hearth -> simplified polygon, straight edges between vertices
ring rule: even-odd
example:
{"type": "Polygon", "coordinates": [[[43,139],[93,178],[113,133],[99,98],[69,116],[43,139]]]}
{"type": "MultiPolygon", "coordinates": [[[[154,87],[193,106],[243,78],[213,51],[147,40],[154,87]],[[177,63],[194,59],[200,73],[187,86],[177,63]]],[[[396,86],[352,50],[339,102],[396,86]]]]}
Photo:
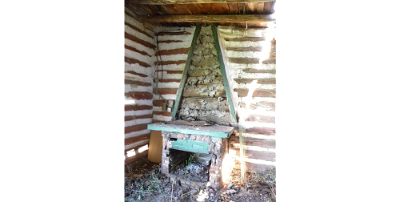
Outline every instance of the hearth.
{"type": "Polygon", "coordinates": [[[162,131],[163,142],[162,149],[162,173],[169,176],[173,180],[178,179],[183,183],[191,185],[200,185],[200,186],[209,182],[209,186],[217,189],[222,186],[222,172],[221,174],[222,161],[228,152],[228,139],[234,129],[233,127],[203,124],[204,122],[196,122],[202,125],[196,125],[195,122],[191,122],[190,125],[183,125],[181,119],[180,121],[149,124],[147,129],[162,131]],[[182,167],[189,164],[187,168],[182,167]]]}

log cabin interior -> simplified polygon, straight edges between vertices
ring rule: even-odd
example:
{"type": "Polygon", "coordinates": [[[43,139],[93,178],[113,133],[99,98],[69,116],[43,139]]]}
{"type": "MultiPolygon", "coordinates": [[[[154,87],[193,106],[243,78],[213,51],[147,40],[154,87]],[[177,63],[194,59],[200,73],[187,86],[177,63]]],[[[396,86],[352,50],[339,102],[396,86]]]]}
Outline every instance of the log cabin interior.
{"type": "Polygon", "coordinates": [[[186,0],[125,0],[124,14],[125,18],[125,141],[125,166],[143,159],[159,164],[161,173],[175,179],[180,177],[175,171],[178,164],[186,160],[191,155],[206,167],[207,178],[197,180],[206,183],[215,189],[222,188],[226,182],[223,175],[227,173],[225,163],[228,157],[239,163],[242,177],[248,173],[275,173],[275,113],[276,75],[275,0],[186,0]]]}

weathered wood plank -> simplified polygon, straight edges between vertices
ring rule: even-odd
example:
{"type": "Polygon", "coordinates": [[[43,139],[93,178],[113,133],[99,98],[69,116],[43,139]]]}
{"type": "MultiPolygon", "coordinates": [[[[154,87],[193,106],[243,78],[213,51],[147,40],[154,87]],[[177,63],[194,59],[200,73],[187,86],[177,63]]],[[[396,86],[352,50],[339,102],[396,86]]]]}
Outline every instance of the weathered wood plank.
{"type": "MultiPolygon", "coordinates": [[[[140,77],[148,77],[148,75],[143,74],[135,72],[136,71],[125,71],[125,73],[127,73],[139,76],[140,77]]],[[[130,58],[125,57],[125,62],[130,63],[128,64],[132,64],[130,58]]]]}
{"type": "Polygon", "coordinates": [[[274,128],[258,127],[251,127],[253,128],[249,128],[245,130],[246,133],[259,134],[271,135],[275,135],[276,134],[276,130],[274,128]]]}
{"type": "Polygon", "coordinates": [[[257,80],[257,84],[276,84],[276,79],[274,78],[259,79],[257,78],[249,78],[243,79],[235,78],[237,79],[233,79],[238,83],[250,83],[254,81],[255,80],[257,80]]]}
{"type": "Polygon", "coordinates": [[[251,52],[260,52],[262,51],[262,47],[227,47],[226,50],[231,51],[235,51],[246,52],[250,51],[251,52]]]}
{"type": "Polygon", "coordinates": [[[190,48],[187,59],[185,65],[184,71],[182,72],[182,76],[179,89],[178,89],[176,94],[177,94],[175,101],[174,107],[173,108],[172,117],[174,118],[178,109],[181,99],[183,89],[186,82],[188,69],[189,69],[195,44],[196,41],[200,31],[200,25],[196,25],[196,29],[195,30],[190,48]]]}
{"type": "Polygon", "coordinates": [[[229,62],[239,64],[258,64],[259,62],[259,58],[239,58],[229,57],[228,60],[229,58],[229,62]]]}
{"type": "MultiPolygon", "coordinates": [[[[271,97],[275,98],[276,91],[274,90],[276,89],[258,89],[254,90],[252,97],[271,97]]],[[[248,95],[249,89],[241,88],[235,88],[234,91],[237,92],[239,97],[246,97],[248,95]]]]}
{"type": "Polygon", "coordinates": [[[240,37],[238,38],[224,38],[225,41],[232,41],[237,42],[250,41],[254,42],[261,41],[265,41],[266,38],[264,37],[240,37]]]}
{"type": "MultiPolygon", "coordinates": [[[[246,149],[244,152],[245,160],[248,159],[253,159],[269,161],[274,162],[276,158],[276,154],[275,152],[259,151],[250,150],[246,149]]],[[[240,149],[238,148],[230,148],[232,149],[238,152],[235,153],[239,153],[240,149]]]]}
{"type": "Polygon", "coordinates": [[[152,114],[144,114],[146,115],[132,116],[125,116],[124,122],[125,121],[130,121],[136,119],[151,118],[152,118],[152,114]]]}
{"type": "Polygon", "coordinates": [[[186,31],[182,31],[184,32],[162,32],[156,33],[156,36],[160,36],[171,35],[191,35],[191,33],[186,31]]]}
{"type": "Polygon", "coordinates": [[[271,70],[257,69],[251,68],[247,68],[242,70],[244,71],[242,72],[249,73],[267,73],[276,74],[276,70],[275,69],[271,70]]]}
{"type": "Polygon", "coordinates": [[[153,109],[153,106],[147,105],[125,105],[125,111],[140,110],[146,110],[153,109]]]}
{"type": "Polygon", "coordinates": [[[166,71],[167,74],[183,74],[183,71],[179,71],[169,70],[156,70],[156,72],[165,71],[166,71]]]}
{"type": "Polygon", "coordinates": [[[177,88],[158,88],[158,93],[156,88],[153,89],[153,90],[154,95],[155,94],[176,94],[178,90],[177,88]]]}
{"type": "Polygon", "coordinates": [[[183,40],[164,40],[162,41],[158,41],[158,43],[172,43],[183,42],[183,40]]]}
{"type": "Polygon", "coordinates": [[[153,97],[152,93],[146,92],[131,92],[129,93],[125,93],[125,96],[128,97],[135,99],[141,100],[145,100],[152,99],[153,97]]]}
{"type": "Polygon", "coordinates": [[[125,145],[128,145],[133,143],[136,142],[143,140],[149,139],[150,138],[150,134],[143,134],[145,135],[136,136],[138,137],[126,138],[125,141],[125,145]]]}
{"type": "Polygon", "coordinates": [[[133,47],[126,45],[125,44],[125,49],[131,50],[141,54],[147,56],[151,57],[151,55],[150,55],[146,52],[145,51],[141,51],[133,47]]]}
{"type": "Polygon", "coordinates": [[[128,22],[125,22],[125,25],[140,33],[141,33],[151,38],[152,38],[154,37],[149,34],[140,29],[133,25],[128,22]]]}
{"type": "Polygon", "coordinates": [[[139,20],[145,22],[154,23],[158,22],[169,23],[176,23],[180,22],[191,23],[189,22],[196,23],[215,23],[222,22],[226,23],[257,22],[266,22],[275,21],[275,18],[273,14],[268,15],[164,15],[160,16],[140,17],[139,20]]]}
{"type": "Polygon", "coordinates": [[[125,62],[129,63],[130,64],[136,64],[134,63],[141,65],[143,67],[151,67],[150,65],[144,62],[140,61],[139,60],[127,57],[125,57],[125,62]]]}
{"type": "Polygon", "coordinates": [[[147,125],[149,124],[140,124],[138,125],[134,125],[127,127],[125,127],[125,134],[132,132],[138,131],[145,130],[147,129],[147,125]]]}
{"type": "Polygon", "coordinates": [[[183,54],[187,54],[190,49],[191,48],[179,48],[179,49],[163,50],[156,53],[156,56],[161,55],[170,55],[183,54]]]}
{"type": "Polygon", "coordinates": [[[129,2],[131,4],[139,4],[158,5],[178,4],[202,4],[221,3],[239,3],[258,2],[268,2],[277,1],[275,0],[129,0],[126,2],[129,2]]]}
{"type": "Polygon", "coordinates": [[[169,65],[174,64],[178,65],[180,64],[184,64],[187,62],[184,60],[180,60],[176,61],[162,61],[162,64],[161,61],[158,61],[153,64],[158,65],[162,65],[160,64],[165,65],[169,65]]]}
{"type": "Polygon", "coordinates": [[[276,58],[269,58],[271,59],[267,59],[261,62],[264,64],[276,64],[276,58]]]}
{"type": "Polygon", "coordinates": [[[275,123],[275,117],[269,116],[265,116],[254,114],[249,115],[246,119],[246,121],[254,121],[258,122],[271,123],[275,123]]]}
{"type": "Polygon", "coordinates": [[[125,84],[132,84],[140,86],[152,86],[152,84],[147,82],[136,81],[125,79],[125,84]]]}
{"type": "Polygon", "coordinates": [[[274,111],[275,109],[275,103],[272,102],[262,101],[255,104],[250,104],[250,107],[248,103],[246,106],[246,103],[242,102],[239,103],[239,105],[241,108],[248,107],[253,110],[259,108],[257,107],[269,108],[274,111]]]}
{"type": "Polygon", "coordinates": [[[125,32],[125,38],[129,39],[135,42],[147,47],[153,49],[157,47],[155,45],[151,43],[138,38],[132,35],[125,32]]]}

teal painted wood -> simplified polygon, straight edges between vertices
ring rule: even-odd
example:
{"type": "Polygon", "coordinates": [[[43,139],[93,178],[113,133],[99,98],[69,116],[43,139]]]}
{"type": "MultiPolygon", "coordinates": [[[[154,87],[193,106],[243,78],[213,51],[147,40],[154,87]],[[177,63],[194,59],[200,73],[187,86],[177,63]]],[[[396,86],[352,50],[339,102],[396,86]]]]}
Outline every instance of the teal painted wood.
{"type": "Polygon", "coordinates": [[[188,127],[179,127],[178,125],[170,124],[148,124],[147,129],[151,130],[162,131],[174,132],[186,134],[190,134],[203,135],[214,137],[225,138],[229,137],[232,133],[234,129],[233,127],[224,127],[225,130],[217,130],[213,129],[209,130],[203,128],[195,127],[192,128],[188,127]]]}
{"type": "Polygon", "coordinates": [[[204,142],[201,142],[189,140],[183,140],[179,139],[176,141],[171,142],[173,150],[174,149],[182,150],[187,151],[189,151],[197,153],[203,153],[208,154],[208,146],[210,145],[204,142]]]}
{"type": "Polygon", "coordinates": [[[172,117],[173,121],[175,117],[179,106],[182,94],[183,89],[186,82],[188,69],[189,69],[195,44],[196,41],[201,28],[200,25],[196,25],[196,26],[194,34],[190,48],[184,70],[182,74],[182,79],[181,77],[180,85],[177,91],[177,95],[175,101],[173,110],[172,115],[172,117]]]}
{"type": "Polygon", "coordinates": [[[224,64],[222,56],[221,49],[219,44],[217,31],[215,25],[212,25],[212,31],[216,49],[217,50],[217,54],[218,60],[220,64],[220,68],[223,79],[223,82],[228,103],[229,103],[230,112],[234,120],[237,122],[237,121],[234,108],[233,106],[233,102],[232,100],[228,82],[224,64]]]}

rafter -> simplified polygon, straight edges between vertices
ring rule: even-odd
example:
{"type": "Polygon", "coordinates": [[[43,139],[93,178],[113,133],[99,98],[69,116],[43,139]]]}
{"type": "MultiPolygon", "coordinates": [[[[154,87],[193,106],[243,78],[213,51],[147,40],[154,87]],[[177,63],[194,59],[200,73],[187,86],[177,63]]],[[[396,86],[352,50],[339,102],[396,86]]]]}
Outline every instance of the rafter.
{"type": "Polygon", "coordinates": [[[139,17],[139,20],[146,22],[153,23],[157,22],[172,23],[186,22],[187,23],[216,23],[220,22],[231,23],[257,22],[268,22],[275,21],[275,17],[273,13],[269,15],[165,15],[146,17],[139,17]]]}

